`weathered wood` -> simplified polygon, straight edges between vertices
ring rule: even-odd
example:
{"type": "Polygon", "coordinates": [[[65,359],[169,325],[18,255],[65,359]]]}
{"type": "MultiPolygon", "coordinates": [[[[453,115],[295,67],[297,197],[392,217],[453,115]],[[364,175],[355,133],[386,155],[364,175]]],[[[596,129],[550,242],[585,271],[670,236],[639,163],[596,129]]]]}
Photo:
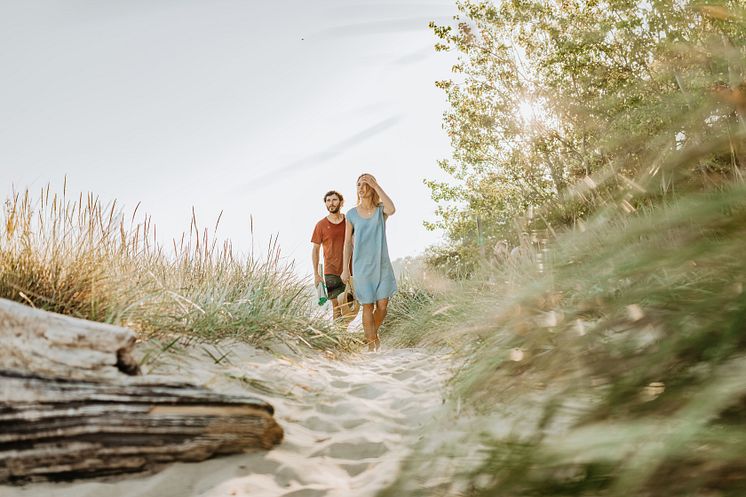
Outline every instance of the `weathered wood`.
{"type": "Polygon", "coordinates": [[[270,448],[282,440],[283,430],[273,419],[273,406],[255,398],[221,395],[200,387],[168,378],[126,375],[138,371],[130,353],[135,341],[131,330],[56,315],[0,300],[0,483],[15,483],[46,479],[61,480],[153,470],[166,463],[177,461],[199,461],[216,455],[240,452],[248,448],[270,448]]]}
{"type": "Polygon", "coordinates": [[[0,369],[6,369],[35,372],[44,376],[83,379],[102,381],[119,378],[122,372],[135,375],[139,370],[131,355],[136,339],[134,332],[126,328],[88,321],[32,308],[6,299],[0,299],[0,369]]]}

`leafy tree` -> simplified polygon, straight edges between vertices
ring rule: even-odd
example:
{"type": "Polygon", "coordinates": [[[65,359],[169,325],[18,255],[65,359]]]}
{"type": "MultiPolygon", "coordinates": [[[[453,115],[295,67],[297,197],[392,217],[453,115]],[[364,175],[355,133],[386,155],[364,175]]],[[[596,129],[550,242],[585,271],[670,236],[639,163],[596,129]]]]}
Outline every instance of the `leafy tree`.
{"type": "Polygon", "coordinates": [[[567,223],[588,213],[614,189],[630,187],[626,178],[653,177],[663,193],[673,190],[673,176],[664,176],[659,165],[683,146],[695,146],[698,141],[722,138],[722,127],[707,128],[716,119],[730,120],[731,155],[710,158],[702,169],[719,173],[738,170],[746,164],[744,144],[733,138],[744,126],[743,113],[727,103],[713,116],[712,107],[701,105],[709,99],[735,97],[744,78],[744,34],[732,17],[743,10],[744,0],[725,1],[718,5],[698,6],[690,2],[597,0],[507,0],[499,2],[465,0],[458,3],[460,14],[453,25],[431,25],[439,40],[435,50],[459,52],[452,78],[435,83],[445,91],[450,107],[444,115],[444,127],[452,143],[452,157],[438,163],[455,181],[448,182],[426,181],[438,206],[436,221],[425,224],[432,229],[444,229],[451,244],[440,253],[457,252],[466,274],[495,239],[515,239],[516,224],[529,206],[543,206],[541,220],[550,224],[567,223]]]}

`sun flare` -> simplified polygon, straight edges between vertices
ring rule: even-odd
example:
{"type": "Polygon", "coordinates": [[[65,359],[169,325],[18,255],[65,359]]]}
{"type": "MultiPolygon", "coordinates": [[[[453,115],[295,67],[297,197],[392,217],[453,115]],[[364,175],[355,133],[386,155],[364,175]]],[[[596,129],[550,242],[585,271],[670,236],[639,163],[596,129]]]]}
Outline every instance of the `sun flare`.
{"type": "Polygon", "coordinates": [[[517,107],[518,115],[525,124],[532,124],[540,121],[542,116],[545,114],[544,110],[539,103],[528,99],[521,102],[517,107]]]}

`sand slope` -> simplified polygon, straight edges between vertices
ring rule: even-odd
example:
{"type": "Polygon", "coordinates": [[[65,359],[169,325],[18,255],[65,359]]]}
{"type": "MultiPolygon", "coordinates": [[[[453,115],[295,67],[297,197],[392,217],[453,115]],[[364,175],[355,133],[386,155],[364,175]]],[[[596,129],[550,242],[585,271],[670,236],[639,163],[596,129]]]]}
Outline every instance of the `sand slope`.
{"type": "Polygon", "coordinates": [[[217,347],[196,347],[161,356],[150,373],[178,375],[222,392],[252,394],[275,405],[277,421],[285,428],[285,442],[269,452],[254,452],[192,464],[175,464],[154,475],[133,476],[112,482],[95,481],[70,484],[36,484],[19,487],[0,486],[2,497],[122,497],[127,496],[158,497],[289,496],[296,497],[332,496],[370,496],[393,480],[403,459],[409,454],[423,427],[442,404],[445,382],[450,373],[447,358],[416,349],[385,350],[374,354],[364,354],[343,360],[336,360],[315,356],[298,359],[279,358],[243,344],[223,344],[217,347]],[[227,356],[217,365],[211,357],[217,359],[227,352],[227,356]]]}

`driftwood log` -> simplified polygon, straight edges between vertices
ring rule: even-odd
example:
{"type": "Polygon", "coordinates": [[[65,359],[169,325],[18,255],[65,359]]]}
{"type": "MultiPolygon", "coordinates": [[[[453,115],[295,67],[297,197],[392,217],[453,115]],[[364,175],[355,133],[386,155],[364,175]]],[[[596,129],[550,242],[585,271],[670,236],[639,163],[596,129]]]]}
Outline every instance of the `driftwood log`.
{"type": "Polygon", "coordinates": [[[53,314],[0,299],[0,484],[48,479],[61,480],[153,470],[166,463],[177,461],[200,461],[216,455],[240,452],[248,448],[270,448],[282,440],[283,430],[274,420],[272,406],[255,398],[220,395],[203,388],[160,377],[135,376],[140,372],[131,354],[136,339],[132,330],[53,314]]]}

